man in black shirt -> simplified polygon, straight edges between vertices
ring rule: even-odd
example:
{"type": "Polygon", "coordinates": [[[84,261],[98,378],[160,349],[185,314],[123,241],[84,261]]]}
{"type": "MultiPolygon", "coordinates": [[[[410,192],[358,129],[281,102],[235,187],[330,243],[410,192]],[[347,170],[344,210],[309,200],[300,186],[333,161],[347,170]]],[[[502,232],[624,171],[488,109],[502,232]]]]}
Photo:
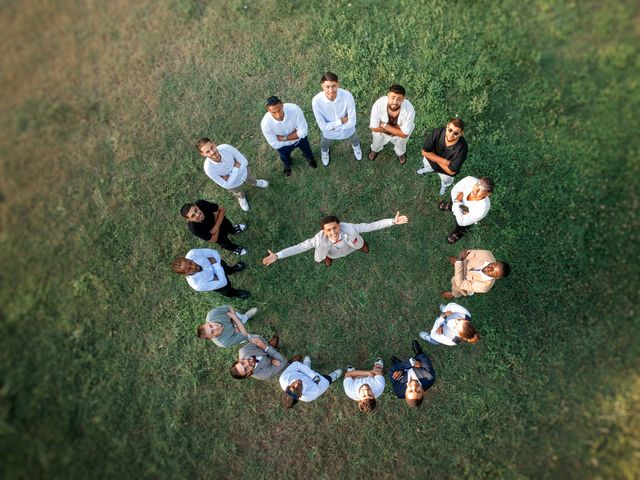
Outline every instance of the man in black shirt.
{"type": "Polygon", "coordinates": [[[188,203],[182,206],[180,212],[183,217],[188,220],[188,229],[196,236],[206,241],[216,243],[222,247],[239,255],[247,255],[247,250],[234,244],[228,237],[229,234],[236,234],[246,230],[246,224],[239,224],[233,225],[225,216],[225,211],[224,207],[204,200],[199,200],[194,203],[188,203]]]}
{"type": "Polygon", "coordinates": [[[436,128],[430,133],[426,135],[422,150],[423,162],[424,166],[417,171],[417,174],[421,175],[432,172],[437,172],[441,180],[441,186],[439,194],[444,195],[448,187],[452,185],[455,177],[460,170],[467,156],[468,150],[466,141],[463,137],[464,131],[464,123],[461,119],[456,117],[451,119],[445,127],[436,128]]]}

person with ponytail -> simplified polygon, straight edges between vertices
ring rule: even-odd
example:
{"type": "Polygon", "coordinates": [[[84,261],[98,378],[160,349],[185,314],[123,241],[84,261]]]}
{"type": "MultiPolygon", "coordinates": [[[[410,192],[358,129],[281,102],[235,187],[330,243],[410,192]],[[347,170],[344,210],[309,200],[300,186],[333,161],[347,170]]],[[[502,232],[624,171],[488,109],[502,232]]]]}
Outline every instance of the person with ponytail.
{"type": "Polygon", "coordinates": [[[430,333],[424,331],[419,334],[421,339],[435,345],[441,345],[455,346],[461,342],[476,343],[479,339],[479,334],[474,326],[471,322],[471,314],[467,309],[458,304],[452,302],[446,305],[440,305],[441,316],[437,317],[430,333]]]}

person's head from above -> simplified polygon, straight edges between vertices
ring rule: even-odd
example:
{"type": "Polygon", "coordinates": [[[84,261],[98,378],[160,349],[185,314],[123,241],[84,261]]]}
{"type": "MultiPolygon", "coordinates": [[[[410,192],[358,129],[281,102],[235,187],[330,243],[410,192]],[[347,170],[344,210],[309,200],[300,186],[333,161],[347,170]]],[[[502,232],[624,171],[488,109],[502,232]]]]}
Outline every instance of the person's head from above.
{"type": "Polygon", "coordinates": [[[196,146],[200,155],[203,157],[211,159],[217,161],[219,161],[221,157],[217,149],[217,145],[208,138],[204,137],[197,142],[196,146]]]}
{"type": "Polygon", "coordinates": [[[424,395],[424,391],[422,386],[419,381],[414,379],[408,382],[406,388],[405,396],[405,400],[408,405],[413,408],[418,407],[422,404],[424,395]]]}
{"type": "Polygon", "coordinates": [[[204,214],[196,204],[192,203],[187,203],[182,206],[180,210],[180,214],[189,221],[199,223],[203,221],[205,216],[204,214]]]}
{"type": "Polygon", "coordinates": [[[472,188],[471,194],[476,197],[484,198],[490,196],[494,189],[495,185],[491,177],[482,177],[472,188]]]}
{"type": "Polygon", "coordinates": [[[321,218],[320,223],[321,229],[326,236],[333,242],[338,241],[340,234],[340,222],[337,216],[325,216],[321,218]]]}
{"type": "Polygon", "coordinates": [[[282,404],[285,409],[293,408],[296,404],[302,394],[302,380],[296,380],[290,384],[282,394],[282,404]]]}
{"type": "Polygon", "coordinates": [[[359,393],[360,399],[358,403],[358,407],[360,411],[364,413],[368,413],[375,409],[376,405],[376,401],[375,396],[371,388],[368,384],[363,384],[359,389],[359,393]]]}
{"type": "Polygon", "coordinates": [[[272,97],[267,98],[265,102],[266,109],[275,120],[280,121],[284,120],[284,113],[283,104],[279,97],[275,96],[270,96],[272,97]]]}
{"type": "Polygon", "coordinates": [[[489,264],[485,266],[482,270],[483,273],[488,276],[494,278],[503,278],[508,276],[510,272],[510,267],[506,262],[497,261],[489,264]]]}
{"type": "Polygon", "coordinates": [[[389,88],[387,96],[388,102],[388,106],[391,111],[398,111],[401,107],[401,105],[405,98],[406,93],[405,88],[398,84],[394,84],[389,88]]]}
{"type": "Polygon", "coordinates": [[[230,369],[230,373],[233,378],[238,379],[243,379],[248,377],[252,374],[256,364],[256,356],[249,356],[241,359],[235,363],[233,365],[230,369]]]}
{"type": "Polygon", "coordinates": [[[478,332],[473,324],[469,320],[465,319],[454,319],[454,327],[457,332],[457,336],[458,336],[468,343],[476,343],[480,337],[478,332]]]}
{"type": "Polygon", "coordinates": [[[445,137],[448,143],[455,143],[464,133],[464,122],[459,117],[451,118],[445,128],[445,137]]]}
{"type": "Polygon", "coordinates": [[[338,90],[340,86],[338,79],[338,77],[335,73],[327,71],[322,75],[321,80],[321,85],[324,93],[327,99],[331,101],[335,100],[337,96],[338,90]]]}
{"type": "Polygon", "coordinates": [[[221,335],[224,329],[224,328],[220,323],[216,322],[211,322],[207,321],[199,326],[197,330],[197,334],[199,338],[209,340],[217,337],[221,335]]]}
{"type": "Polygon", "coordinates": [[[202,270],[201,266],[192,260],[182,257],[176,257],[173,261],[171,265],[173,272],[184,275],[191,275],[202,270]]]}

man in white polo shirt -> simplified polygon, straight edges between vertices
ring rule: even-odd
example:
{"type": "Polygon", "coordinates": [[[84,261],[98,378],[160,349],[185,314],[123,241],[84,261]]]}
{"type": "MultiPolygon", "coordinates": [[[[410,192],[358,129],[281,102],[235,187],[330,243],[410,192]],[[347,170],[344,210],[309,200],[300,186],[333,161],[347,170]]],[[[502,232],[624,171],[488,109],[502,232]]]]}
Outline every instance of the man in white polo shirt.
{"type": "Polygon", "coordinates": [[[291,176],[291,153],[296,148],[300,148],[310,167],[317,168],[317,164],[315,160],[307,137],[308,131],[308,125],[300,107],[292,103],[284,103],[276,96],[270,96],[265,103],[267,111],[261,122],[261,130],[270,146],[275,149],[284,165],[284,175],[291,176]]]}
{"type": "Polygon", "coordinates": [[[401,85],[395,84],[389,88],[387,95],[379,98],[372,107],[370,119],[370,128],[372,132],[372,143],[368,158],[374,160],[387,143],[391,142],[394,146],[394,150],[401,165],[406,164],[406,147],[408,139],[415,127],[415,111],[411,103],[405,99],[406,90],[401,85]]]}
{"type": "Polygon", "coordinates": [[[204,165],[204,170],[207,176],[221,187],[230,191],[237,199],[243,211],[249,211],[249,205],[244,193],[240,188],[244,183],[261,188],[266,188],[268,184],[267,180],[255,179],[250,173],[247,160],[238,150],[230,145],[225,144],[217,145],[206,137],[199,140],[196,145],[200,155],[205,158],[204,165]]]}
{"type": "Polygon", "coordinates": [[[318,93],[312,100],[312,106],[315,118],[322,135],[321,146],[321,158],[323,165],[327,166],[330,160],[329,153],[329,147],[332,140],[350,140],[356,160],[362,160],[362,152],[359,139],[356,133],[356,118],[355,101],[351,93],[341,88],[336,74],[332,72],[326,72],[321,78],[322,92],[318,93]]]}
{"type": "Polygon", "coordinates": [[[368,371],[355,370],[351,365],[347,366],[347,372],[343,381],[344,391],[349,398],[358,402],[359,410],[364,413],[370,413],[376,406],[376,398],[380,396],[384,392],[385,384],[385,379],[383,373],[383,361],[379,357],[375,362],[372,370],[368,371]]]}
{"type": "Polygon", "coordinates": [[[463,179],[454,185],[451,192],[451,202],[440,202],[439,207],[440,210],[452,211],[456,220],[456,226],[452,233],[448,237],[447,241],[452,244],[461,239],[471,226],[477,223],[487,215],[490,209],[491,203],[489,198],[494,188],[494,181],[489,177],[483,177],[478,180],[476,177],[468,176],[463,179]]]}
{"type": "Polygon", "coordinates": [[[338,379],[342,374],[342,370],[339,369],[334,371],[329,375],[320,374],[311,369],[311,360],[309,356],[306,356],[302,363],[297,361],[290,364],[282,374],[279,379],[280,386],[283,390],[282,401],[284,408],[293,408],[298,401],[309,402],[314,401],[328,389],[331,383],[338,379]]]}

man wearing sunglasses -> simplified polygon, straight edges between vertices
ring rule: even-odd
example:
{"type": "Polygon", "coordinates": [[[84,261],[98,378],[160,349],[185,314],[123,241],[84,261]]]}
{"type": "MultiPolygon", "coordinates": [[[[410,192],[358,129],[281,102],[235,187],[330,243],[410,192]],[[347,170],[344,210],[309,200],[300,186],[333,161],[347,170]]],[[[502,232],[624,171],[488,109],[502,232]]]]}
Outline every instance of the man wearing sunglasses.
{"type": "Polygon", "coordinates": [[[439,175],[441,182],[440,195],[444,195],[448,187],[452,185],[455,177],[460,170],[467,156],[468,151],[467,142],[463,137],[464,131],[464,123],[461,119],[456,117],[451,119],[445,127],[437,128],[430,133],[426,135],[422,150],[422,155],[423,167],[418,170],[417,174],[422,175],[428,173],[435,172],[439,175]]]}
{"type": "Polygon", "coordinates": [[[282,354],[275,350],[279,342],[279,338],[275,335],[268,343],[262,336],[248,334],[249,342],[239,350],[239,360],[231,367],[230,372],[231,376],[237,379],[243,379],[250,376],[257,380],[266,380],[279,374],[287,367],[287,360],[282,354]]]}
{"type": "Polygon", "coordinates": [[[301,109],[298,105],[291,103],[284,103],[276,96],[270,96],[265,103],[267,111],[261,122],[262,133],[271,147],[276,150],[284,166],[284,175],[291,176],[291,152],[298,147],[311,168],[318,168],[307,137],[308,125],[301,109]]]}
{"type": "Polygon", "coordinates": [[[311,360],[309,356],[305,356],[302,363],[297,361],[290,364],[282,374],[279,380],[280,385],[283,390],[282,399],[282,403],[285,409],[293,408],[298,401],[309,402],[314,401],[328,389],[331,383],[337,380],[342,374],[342,370],[338,369],[328,375],[319,374],[310,368],[311,364],[311,360]]]}

